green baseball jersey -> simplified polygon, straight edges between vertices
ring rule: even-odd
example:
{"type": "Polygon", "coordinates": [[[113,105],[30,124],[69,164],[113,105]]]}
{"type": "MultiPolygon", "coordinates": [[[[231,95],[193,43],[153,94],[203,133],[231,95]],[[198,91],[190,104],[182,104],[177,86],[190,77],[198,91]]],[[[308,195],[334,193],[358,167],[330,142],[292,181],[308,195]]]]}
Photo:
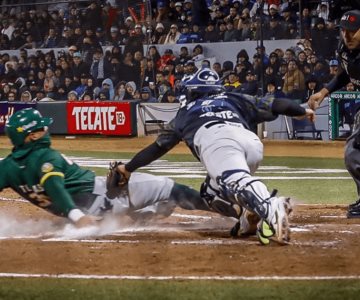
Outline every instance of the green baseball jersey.
{"type": "Polygon", "coordinates": [[[13,149],[12,153],[0,162],[0,191],[6,188],[10,187],[24,198],[36,205],[54,214],[62,216],[67,216],[70,210],[78,207],[74,201],[77,195],[92,192],[95,180],[95,175],[92,171],[83,169],[60,153],[50,147],[50,137],[47,135],[38,141],[29,143],[17,148],[13,149]]]}

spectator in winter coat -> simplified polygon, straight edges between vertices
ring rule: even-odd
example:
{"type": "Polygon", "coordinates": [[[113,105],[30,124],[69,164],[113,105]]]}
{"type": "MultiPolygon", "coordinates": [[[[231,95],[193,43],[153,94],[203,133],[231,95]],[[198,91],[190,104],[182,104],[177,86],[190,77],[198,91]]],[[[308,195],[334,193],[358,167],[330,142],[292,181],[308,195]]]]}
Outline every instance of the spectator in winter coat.
{"type": "Polygon", "coordinates": [[[113,100],[114,98],[115,93],[114,90],[113,81],[112,83],[111,79],[107,78],[102,82],[102,89],[103,91],[107,91],[109,95],[108,98],[109,96],[108,100],[113,100]]]}
{"type": "Polygon", "coordinates": [[[304,74],[299,70],[297,66],[297,62],[294,60],[290,60],[288,63],[288,69],[284,77],[284,81],[283,90],[286,96],[292,99],[303,99],[304,94],[305,90],[305,81],[304,74]]]}
{"type": "Polygon", "coordinates": [[[151,91],[149,87],[143,87],[140,92],[140,98],[142,102],[151,103],[158,103],[158,100],[154,97],[152,95],[151,91]]]}

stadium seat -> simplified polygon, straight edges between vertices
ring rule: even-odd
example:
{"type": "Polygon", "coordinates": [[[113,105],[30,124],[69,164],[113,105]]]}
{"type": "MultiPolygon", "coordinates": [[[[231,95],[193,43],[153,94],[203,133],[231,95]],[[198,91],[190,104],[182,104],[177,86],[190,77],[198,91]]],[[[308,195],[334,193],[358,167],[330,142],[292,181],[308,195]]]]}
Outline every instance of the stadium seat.
{"type": "Polygon", "coordinates": [[[316,129],[315,124],[306,118],[300,120],[292,118],[292,129],[293,127],[292,134],[292,138],[295,139],[301,140],[301,139],[322,140],[322,137],[321,130],[316,129]]]}

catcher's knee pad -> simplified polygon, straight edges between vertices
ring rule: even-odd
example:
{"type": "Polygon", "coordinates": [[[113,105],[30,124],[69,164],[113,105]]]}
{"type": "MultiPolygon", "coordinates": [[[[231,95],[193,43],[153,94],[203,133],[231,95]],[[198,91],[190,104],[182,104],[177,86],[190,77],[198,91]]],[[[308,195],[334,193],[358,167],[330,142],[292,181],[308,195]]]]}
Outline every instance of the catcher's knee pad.
{"type": "Polygon", "coordinates": [[[253,177],[245,170],[231,170],[223,173],[217,180],[219,186],[222,194],[223,198],[231,202],[236,203],[255,213],[262,218],[266,218],[268,209],[267,209],[269,201],[270,195],[266,187],[260,180],[253,177]]]}
{"type": "Polygon", "coordinates": [[[230,217],[238,218],[241,214],[241,208],[238,203],[230,202],[227,200],[219,197],[220,193],[216,188],[211,185],[209,176],[207,176],[205,180],[202,184],[200,190],[200,195],[206,202],[211,209],[213,211],[225,216],[230,217]]]}

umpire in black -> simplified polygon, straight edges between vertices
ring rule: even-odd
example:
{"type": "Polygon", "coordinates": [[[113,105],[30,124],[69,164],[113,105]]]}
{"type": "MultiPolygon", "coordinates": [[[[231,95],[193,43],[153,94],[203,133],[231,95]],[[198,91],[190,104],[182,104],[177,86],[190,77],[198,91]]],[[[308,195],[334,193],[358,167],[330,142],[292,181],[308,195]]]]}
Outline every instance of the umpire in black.
{"type": "MultiPolygon", "coordinates": [[[[311,96],[308,101],[309,107],[315,110],[320,104],[326,96],[352,82],[357,89],[360,89],[360,10],[352,10],[343,14],[340,21],[341,38],[338,50],[338,57],[341,63],[342,68],[334,78],[322,89],[317,93],[311,96]]],[[[353,178],[357,187],[358,199],[356,202],[349,205],[347,216],[349,218],[360,218],[360,110],[358,110],[354,119],[354,126],[352,135],[347,140],[345,148],[345,164],[347,169],[353,178]]]]}

